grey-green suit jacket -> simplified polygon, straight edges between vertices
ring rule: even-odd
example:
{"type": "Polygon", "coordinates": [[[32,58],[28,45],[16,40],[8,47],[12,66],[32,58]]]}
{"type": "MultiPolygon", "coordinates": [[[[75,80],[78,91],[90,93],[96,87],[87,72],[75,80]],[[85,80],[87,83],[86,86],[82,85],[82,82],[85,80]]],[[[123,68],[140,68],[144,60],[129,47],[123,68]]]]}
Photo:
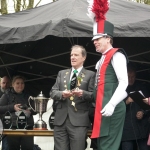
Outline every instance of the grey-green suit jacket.
{"type": "Polygon", "coordinates": [[[55,114],[54,125],[62,125],[66,119],[67,115],[68,115],[72,125],[77,126],[89,126],[89,103],[92,101],[94,101],[93,96],[94,85],[95,79],[95,73],[92,71],[86,70],[84,67],[79,74],[78,77],[82,80],[80,85],[79,88],[83,90],[83,96],[81,97],[75,97],[74,100],[77,110],[76,112],[74,108],[71,104],[72,102],[69,98],[63,99],[62,96],[62,91],[66,90],[64,89],[69,89],[71,69],[67,69],[65,70],[59,71],[56,81],[56,82],[52,88],[50,94],[51,98],[55,101],[58,101],[55,114]]]}

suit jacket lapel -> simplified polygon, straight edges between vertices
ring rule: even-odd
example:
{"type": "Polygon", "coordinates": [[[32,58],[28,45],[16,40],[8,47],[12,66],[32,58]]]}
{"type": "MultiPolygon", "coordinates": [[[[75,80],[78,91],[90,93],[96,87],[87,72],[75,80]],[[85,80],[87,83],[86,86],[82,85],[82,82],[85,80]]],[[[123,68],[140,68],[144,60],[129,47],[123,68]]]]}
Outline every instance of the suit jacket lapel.
{"type": "Polygon", "coordinates": [[[70,81],[71,69],[70,69],[66,70],[66,72],[64,78],[65,80],[66,78],[67,89],[70,90],[70,81]]]}
{"type": "Polygon", "coordinates": [[[87,70],[83,67],[78,76],[79,77],[83,78],[84,74],[85,76],[86,71],[87,70]]]}
{"type": "MultiPolygon", "coordinates": [[[[64,76],[64,83],[66,83],[67,88],[66,89],[70,90],[70,77],[72,69],[70,68],[71,69],[67,69],[64,76]]],[[[83,80],[84,76],[85,78],[86,69],[83,67],[78,76],[80,78],[83,80]]],[[[81,83],[82,85],[82,80],[81,83]]]]}
{"type": "MultiPolygon", "coordinates": [[[[84,78],[86,73],[86,69],[83,67],[78,76],[81,80],[81,85],[84,78]]],[[[79,88],[81,86],[80,84],[79,88]]]]}

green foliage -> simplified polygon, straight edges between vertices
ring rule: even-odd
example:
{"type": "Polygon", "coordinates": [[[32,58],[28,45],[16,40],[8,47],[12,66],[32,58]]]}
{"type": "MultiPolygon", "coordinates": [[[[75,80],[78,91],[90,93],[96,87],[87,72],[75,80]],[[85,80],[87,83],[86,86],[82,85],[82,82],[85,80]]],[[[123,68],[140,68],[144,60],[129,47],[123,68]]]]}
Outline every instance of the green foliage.
{"type": "Polygon", "coordinates": [[[150,0],[135,0],[139,3],[142,3],[150,5],[150,0]]]}
{"type": "MultiPolygon", "coordinates": [[[[142,3],[150,5],[150,0],[136,0],[137,3],[142,3]]],[[[134,1],[135,3],[135,0],[126,0],[129,1],[134,1]]]]}
{"type": "MultiPolygon", "coordinates": [[[[29,0],[29,3],[27,9],[33,8],[34,4],[34,0],[29,0]]],[[[40,1],[41,1],[42,0],[40,0],[40,1]]]]}
{"type": "Polygon", "coordinates": [[[150,5],[150,0],[144,0],[144,3],[150,5]]]}
{"type": "Polygon", "coordinates": [[[15,12],[19,12],[21,9],[21,0],[17,0],[17,2],[15,8],[15,12]]]}

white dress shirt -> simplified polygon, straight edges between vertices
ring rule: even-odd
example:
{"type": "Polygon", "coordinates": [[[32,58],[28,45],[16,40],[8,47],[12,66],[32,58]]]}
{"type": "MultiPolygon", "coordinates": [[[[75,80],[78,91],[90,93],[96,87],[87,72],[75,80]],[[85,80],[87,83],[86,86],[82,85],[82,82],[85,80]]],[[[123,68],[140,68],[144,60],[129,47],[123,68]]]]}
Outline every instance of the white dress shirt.
{"type": "Polygon", "coordinates": [[[78,76],[83,67],[83,66],[77,69],[74,69],[72,66],[72,70],[70,76],[70,81],[74,73],[73,71],[75,70],[79,71],[76,73],[76,76],[78,76]]]}

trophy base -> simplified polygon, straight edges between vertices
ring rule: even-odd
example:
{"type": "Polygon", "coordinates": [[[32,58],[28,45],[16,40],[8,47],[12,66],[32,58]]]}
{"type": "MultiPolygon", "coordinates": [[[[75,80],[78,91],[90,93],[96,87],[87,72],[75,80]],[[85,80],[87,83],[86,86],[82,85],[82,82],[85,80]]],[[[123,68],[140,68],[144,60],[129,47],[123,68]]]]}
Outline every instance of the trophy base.
{"type": "Polygon", "coordinates": [[[33,130],[49,130],[46,128],[33,128],[33,130]]]}
{"type": "Polygon", "coordinates": [[[49,130],[47,128],[47,124],[43,121],[37,121],[34,125],[33,131],[34,130],[49,130]]]}

